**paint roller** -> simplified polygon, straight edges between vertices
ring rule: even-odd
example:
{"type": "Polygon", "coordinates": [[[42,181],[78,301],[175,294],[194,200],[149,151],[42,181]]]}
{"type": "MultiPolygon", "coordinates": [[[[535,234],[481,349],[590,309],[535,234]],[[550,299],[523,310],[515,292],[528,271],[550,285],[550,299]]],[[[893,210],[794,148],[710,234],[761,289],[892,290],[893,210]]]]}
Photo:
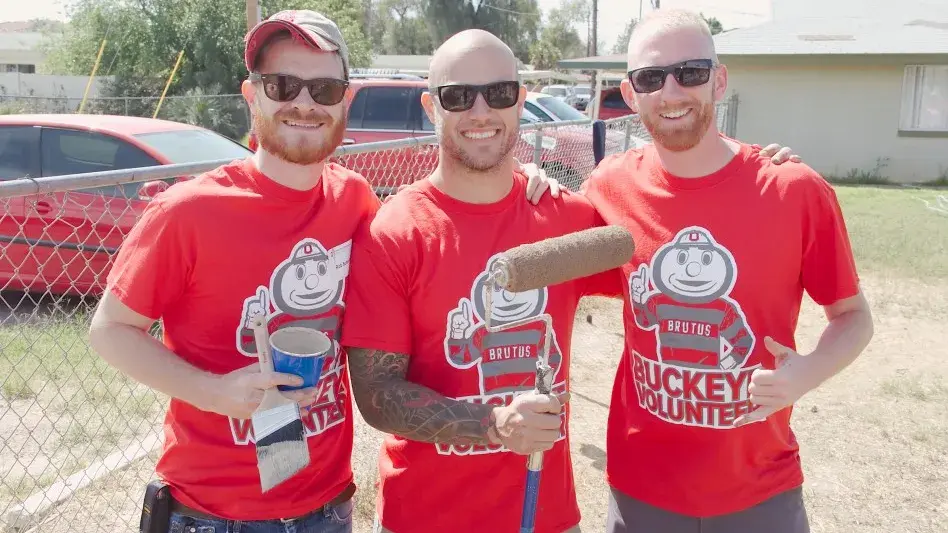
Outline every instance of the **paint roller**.
{"type": "MultiPolygon", "coordinates": [[[[606,226],[584,230],[515,247],[503,253],[489,265],[487,282],[484,287],[486,308],[484,320],[487,331],[491,333],[512,329],[538,320],[545,323],[545,337],[537,362],[535,391],[541,394],[551,394],[554,371],[548,364],[549,351],[553,335],[552,317],[547,314],[527,318],[496,327],[491,326],[494,290],[504,289],[515,293],[537,289],[593,275],[617,268],[631,260],[634,250],[634,241],[629,231],[620,226],[606,226]]],[[[534,529],[543,452],[533,452],[527,460],[527,478],[520,533],[532,533],[534,529]]]]}

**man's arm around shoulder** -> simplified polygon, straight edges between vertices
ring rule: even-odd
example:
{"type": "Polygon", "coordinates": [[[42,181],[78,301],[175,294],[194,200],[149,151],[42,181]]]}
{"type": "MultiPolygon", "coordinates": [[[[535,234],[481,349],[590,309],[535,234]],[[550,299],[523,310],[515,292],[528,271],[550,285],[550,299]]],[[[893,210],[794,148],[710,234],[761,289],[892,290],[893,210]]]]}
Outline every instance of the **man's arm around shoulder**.
{"type": "Polygon", "coordinates": [[[523,454],[549,450],[559,437],[560,413],[569,395],[557,397],[532,394],[519,395],[510,406],[501,407],[456,400],[446,397],[427,387],[407,381],[406,376],[410,358],[408,355],[379,350],[348,347],[349,366],[356,403],[367,423],[378,430],[398,435],[414,441],[461,445],[475,445],[502,444],[513,452],[523,454]]]}

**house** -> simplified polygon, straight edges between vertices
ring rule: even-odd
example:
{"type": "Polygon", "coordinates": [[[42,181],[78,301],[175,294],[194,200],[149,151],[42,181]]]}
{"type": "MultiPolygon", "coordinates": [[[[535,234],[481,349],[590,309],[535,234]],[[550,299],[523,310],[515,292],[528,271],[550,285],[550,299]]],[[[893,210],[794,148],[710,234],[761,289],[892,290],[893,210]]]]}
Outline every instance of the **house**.
{"type": "MultiPolygon", "coordinates": [[[[948,4],[942,0],[835,0],[831,2],[812,0],[773,0],[774,19],[759,25],[737,29],[714,36],[719,60],[727,66],[729,94],[736,93],[739,100],[735,135],[743,140],[764,144],[774,142],[791,147],[810,165],[826,176],[874,173],[897,182],[919,182],[948,177],[948,4]]],[[[626,71],[624,55],[561,61],[560,68],[593,68],[626,71]]]]}
{"type": "Polygon", "coordinates": [[[0,73],[20,73],[29,74],[36,73],[45,58],[40,46],[44,38],[43,34],[36,32],[0,32],[0,73]]]}

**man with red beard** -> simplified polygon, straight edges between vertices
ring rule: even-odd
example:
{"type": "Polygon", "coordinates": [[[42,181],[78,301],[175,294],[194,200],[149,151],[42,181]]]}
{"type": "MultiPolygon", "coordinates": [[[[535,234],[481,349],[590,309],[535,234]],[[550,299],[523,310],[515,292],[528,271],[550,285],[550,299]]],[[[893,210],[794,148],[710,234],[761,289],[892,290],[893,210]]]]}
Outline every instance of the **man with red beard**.
{"type": "Polygon", "coordinates": [[[847,367],[864,350],[872,335],[872,317],[860,286],[845,225],[833,188],[811,168],[793,161],[777,167],[746,144],[718,134],[713,106],[727,91],[727,69],[717,59],[706,21],[692,12],[662,9],[638,24],[630,38],[627,77],[620,86],[625,101],[641,117],[655,144],[604,159],[584,186],[584,193],[607,223],[624,225],[637,240],[633,260],[621,268],[624,300],[625,348],[617,372],[607,430],[607,479],[612,489],[606,530],[611,533],[731,533],[805,533],[810,530],[800,488],[803,482],[798,446],[789,425],[792,403],[847,367]],[[794,335],[804,290],[823,307],[829,322],[815,349],[803,356],[795,351],[794,335]]]}
{"type": "Polygon", "coordinates": [[[276,328],[284,316],[304,317],[293,325],[321,329],[336,328],[345,300],[349,247],[354,229],[376,211],[379,201],[364,177],[326,160],[339,145],[344,134],[348,86],[348,50],[336,24],[312,11],[280,12],[252,29],[246,40],[245,61],[250,74],[241,89],[251,111],[259,148],[252,157],[230,163],[171,188],[149,203],[141,218],[125,240],[109,276],[107,290],[92,320],[90,343],[104,359],[130,377],[172,398],[164,425],[165,445],[156,470],[173,497],[169,531],[227,531],[237,522],[243,532],[295,531],[317,533],[351,532],[352,496],[355,490],[350,463],[353,436],[347,372],[338,343],[317,387],[283,393],[300,404],[312,461],[303,471],[267,492],[261,492],[254,441],[249,420],[267,387],[300,384],[298,376],[279,374],[269,379],[260,373],[255,348],[240,336],[251,318],[262,315],[276,328]],[[159,318],[163,324],[163,344],[148,336],[148,328],[159,318]]]}

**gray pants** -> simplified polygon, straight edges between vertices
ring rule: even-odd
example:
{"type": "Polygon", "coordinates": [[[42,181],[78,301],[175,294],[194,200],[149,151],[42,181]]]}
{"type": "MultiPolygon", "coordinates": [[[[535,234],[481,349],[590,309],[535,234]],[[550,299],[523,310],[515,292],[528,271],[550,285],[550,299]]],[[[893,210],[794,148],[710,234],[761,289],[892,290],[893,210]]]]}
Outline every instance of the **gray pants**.
{"type": "Polygon", "coordinates": [[[803,501],[801,486],[777,495],[753,507],[736,513],[708,518],[695,518],[666,511],[633,499],[611,487],[611,493],[606,524],[606,533],[809,533],[808,519],[803,501]]]}

